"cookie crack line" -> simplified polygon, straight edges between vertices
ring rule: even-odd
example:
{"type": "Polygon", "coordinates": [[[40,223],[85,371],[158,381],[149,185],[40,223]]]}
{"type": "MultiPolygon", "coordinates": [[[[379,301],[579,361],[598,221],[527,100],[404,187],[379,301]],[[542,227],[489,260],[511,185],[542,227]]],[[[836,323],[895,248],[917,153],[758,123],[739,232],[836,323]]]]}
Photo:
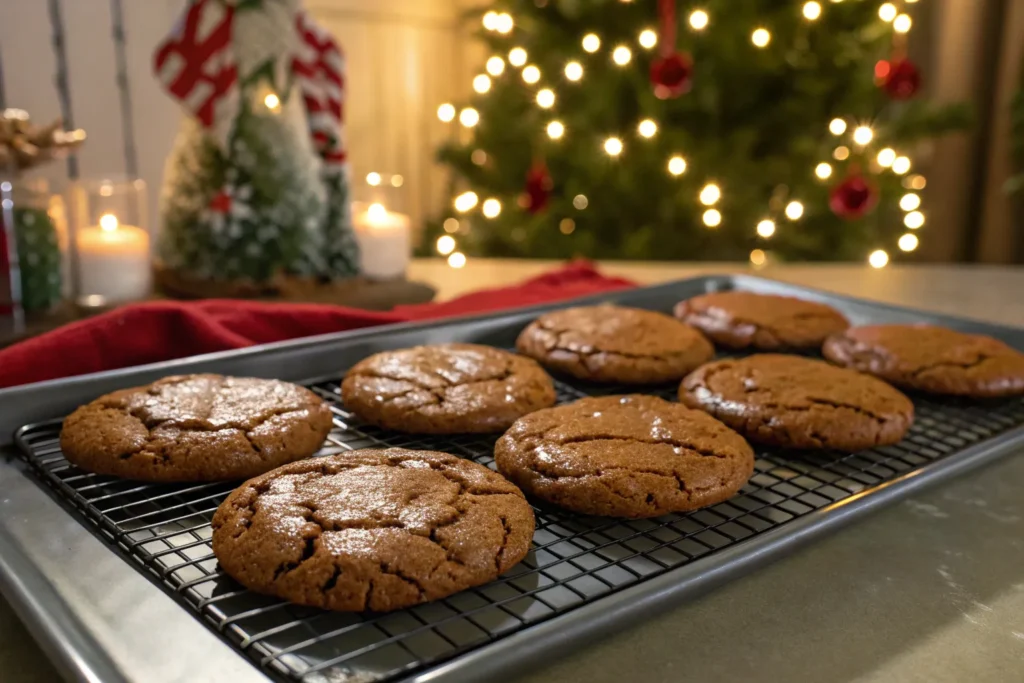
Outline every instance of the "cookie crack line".
{"type": "MultiPolygon", "coordinates": [[[[554,445],[561,446],[577,443],[584,443],[604,441],[615,441],[631,443],[638,443],[652,445],[668,445],[695,453],[703,457],[712,457],[726,460],[728,456],[705,449],[700,448],[686,442],[677,439],[667,438],[660,439],[656,438],[647,439],[635,437],[621,437],[600,435],[594,436],[585,435],[583,436],[570,437],[563,440],[552,440],[554,445]]],[[[543,443],[532,448],[535,452],[543,443]]]]}
{"type": "Polygon", "coordinates": [[[505,368],[494,376],[458,382],[452,382],[437,372],[433,374],[446,383],[443,387],[433,387],[409,377],[399,377],[371,370],[360,370],[352,373],[345,378],[354,377],[373,379],[382,379],[400,383],[411,384],[414,388],[403,392],[392,398],[398,398],[417,391],[425,391],[441,398],[438,392],[446,392],[451,389],[480,384],[505,381],[514,376],[513,361],[509,360],[505,368]]]}
{"type": "Polygon", "coordinates": [[[668,360],[687,355],[688,351],[670,351],[663,354],[640,354],[607,350],[595,347],[590,351],[570,348],[567,344],[562,342],[562,336],[576,330],[551,327],[538,324],[539,329],[556,334],[555,344],[548,351],[556,350],[575,355],[586,365],[586,361],[596,355],[601,354],[615,356],[620,358],[636,360],[654,359],[659,360],[668,360]]]}
{"type": "Polygon", "coordinates": [[[997,358],[997,356],[983,353],[979,353],[976,360],[966,363],[960,363],[953,361],[941,361],[918,368],[912,371],[909,376],[913,379],[917,379],[923,374],[939,368],[956,368],[966,371],[978,367],[991,360],[997,358]]]}
{"type": "Polygon", "coordinates": [[[720,481],[716,484],[698,487],[689,487],[682,476],[674,472],[660,472],[654,470],[620,466],[609,466],[600,468],[591,473],[553,475],[537,471],[540,477],[550,482],[556,482],[563,479],[581,479],[594,478],[622,498],[631,498],[612,488],[610,483],[602,479],[604,474],[610,472],[625,472],[631,474],[646,474],[666,478],[676,479],[678,490],[689,498],[696,494],[703,493],[724,486],[724,482],[720,481]]]}

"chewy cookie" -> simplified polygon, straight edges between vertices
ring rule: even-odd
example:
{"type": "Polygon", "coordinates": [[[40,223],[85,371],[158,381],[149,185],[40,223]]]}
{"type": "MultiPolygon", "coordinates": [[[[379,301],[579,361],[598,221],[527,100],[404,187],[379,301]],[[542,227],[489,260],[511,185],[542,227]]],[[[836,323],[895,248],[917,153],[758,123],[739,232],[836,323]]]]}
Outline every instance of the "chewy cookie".
{"type": "Polygon", "coordinates": [[[874,325],[853,328],[829,338],[823,346],[823,355],[834,363],[874,375],[898,386],[932,393],[973,397],[1001,397],[1024,394],[1024,354],[998,340],[985,336],[968,334],[942,327],[926,325],[874,325]]]}
{"type": "Polygon", "coordinates": [[[723,360],[702,366],[684,380],[680,388],[680,400],[691,407],[703,409],[754,441],[778,446],[800,448],[828,448],[851,452],[901,441],[913,421],[913,405],[908,398],[882,381],[853,371],[835,367],[824,362],[797,356],[773,354],[759,354],[740,359],[723,360]]]}
{"type": "Polygon", "coordinates": [[[59,443],[67,460],[87,471],[130,479],[163,482],[194,482],[242,479],[262,473],[280,465],[312,455],[321,447],[333,424],[329,407],[310,390],[282,381],[203,374],[167,377],[146,386],[115,391],[77,409],[64,422],[59,443]]]}
{"type": "Polygon", "coordinates": [[[500,471],[528,494],[579,513],[628,518],[642,518],[695,509],[726,500],[735,494],[753,474],[754,452],[742,437],[708,414],[651,396],[631,395],[590,398],[537,412],[520,419],[495,445],[495,461],[500,471]]]}
{"type": "Polygon", "coordinates": [[[522,415],[552,405],[555,401],[555,393],[551,379],[535,361],[498,349],[481,345],[452,343],[383,352],[364,359],[349,370],[342,384],[342,395],[345,406],[366,422],[385,428],[412,433],[429,434],[486,433],[503,431],[522,415]]]}
{"type": "Polygon", "coordinates": [[[517,348],[522,353],[536,359],[549,368],[585,380],[634,384],[650,384],[678,380],[691,370],[713,357],[715,349],[697,330],[669,316],[651,311],[606,305],[565,309],[544,314],[523,330],[517,341],[517,348]]]}
{"type": "Polygon", "coordinates": [[[677,318],[698,329],[719,345],[734,349],[751,348],[765,350],[796,349],[818,349],[828,336],[846,329],[850,324],[841,313],[826,305],[797,298],[740,291],[726,291],[701,295],[677,303],[674,313],[677,318]]]}
{"type": "Polygon", "coordinates": [[[520,491],[498,474],[477,464],[444,453],[390,449],[356,451],[289,464],[244,483],[221,504],[213,518],[213,549],[223,570],[247,588],[300,604],[341,611],[389,611],[437,599],[488,582],[518,563],[528,553],[534,529],[534,514],[520,491]]]}

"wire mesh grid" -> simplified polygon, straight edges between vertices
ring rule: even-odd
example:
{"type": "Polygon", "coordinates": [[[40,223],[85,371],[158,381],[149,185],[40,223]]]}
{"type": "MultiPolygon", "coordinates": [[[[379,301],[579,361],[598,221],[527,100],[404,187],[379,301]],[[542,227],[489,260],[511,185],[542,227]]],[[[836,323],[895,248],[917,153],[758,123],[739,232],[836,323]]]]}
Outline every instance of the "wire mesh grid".
{"type": "MultiPolygon", "coordinates": [[[[275,678],[313,683],[343,680],[382,681],[413,673],[700,558],[860,493],[1020,425],[1024,425],[1024,399],[980,402],[915,397],[916,421],[909,435],[899,444],[853,454],[758,449],[754,475],[738,495],[724,503],[687,514],[674,514],[648,520],[616,520],[581,516],[543,505],[535,507],[537,525],[533,547],[526,559],[496,581],[437,602],[387,614],[344,614],[297,606],[245,590],[219,570],[211,549],[211,516],[235,484],[162,485],[127,481],[83,472],[66,462],[58,446],[59,421],[27,426],[16,436],[21,452],[39,475],[66,501],[73,503],[91,526],[221,635],[275,678]]],[[[339,382],[335,379],[307,384],[332,405],[335,426],[319,456],[360,448],[385,446],[448,451],[492,467],[494,436],[428,437],[397,434],[361,424],[341,403],[339,382]]],[[[630,393],[627,387],[597,387],[556,381],[560,404],[595,394],[630,393]]],[[[644,391],[674,400],[676,384],[644,391]]]]}

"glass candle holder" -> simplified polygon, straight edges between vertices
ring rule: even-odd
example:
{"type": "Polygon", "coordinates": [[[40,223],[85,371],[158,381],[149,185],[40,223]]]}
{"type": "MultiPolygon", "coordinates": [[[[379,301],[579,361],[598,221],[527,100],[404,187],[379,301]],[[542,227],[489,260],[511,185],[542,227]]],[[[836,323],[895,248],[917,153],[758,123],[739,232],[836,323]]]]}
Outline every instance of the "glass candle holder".
{"type": "Polygon", "coordinates": [[[365,277],[375,280],[395,279],[404,277],[409,264],[411,253],[411,221],[409,215],[402,212],[404,208],[402,188],[404,181],[401,175],[370,172],[354,189],[354,200],[352,204],[353,224],[357,241],[360,247],[360,270],[365,277]]]}
{"type": "Polygon", "coordinates": [[[152,290],[151,271],[150,233],[146,208],[147,198],[145,182],[140,179],[128,180],[104,179],[77,183],[72,189],[71,208],[74,228],[70,243],[71,268],[77,304],[88,308],[102,307],[147,298],[152,290]]]}

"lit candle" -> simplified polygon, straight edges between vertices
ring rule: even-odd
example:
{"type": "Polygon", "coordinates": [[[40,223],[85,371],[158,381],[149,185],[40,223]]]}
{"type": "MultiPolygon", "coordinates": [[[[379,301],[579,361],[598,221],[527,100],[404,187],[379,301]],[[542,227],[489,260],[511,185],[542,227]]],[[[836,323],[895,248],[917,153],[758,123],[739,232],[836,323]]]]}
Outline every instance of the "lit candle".
{"type": "Polygon", "coordinates": [[[96,297],[102,297],[102,302],[117,303],[145,298],[150,290],[149,236],[142,228],[120,223],[115,215],[108,213],[101,216],[99,225],[80,229],[77,236],[81,289],[81,295],[88,301],[96,297]]]}
{"type": "Polygon", "coordinates": [[[354,214],[353,223],[357,239],[361,252],[361,272],[368,277],[378,279],[387,279],[401,277],[405,274],[410,258],[410,219],[407,215],[390,212],[380,203],[374,203],[365,208],[357,204],[353,204],[354,214]]]}

